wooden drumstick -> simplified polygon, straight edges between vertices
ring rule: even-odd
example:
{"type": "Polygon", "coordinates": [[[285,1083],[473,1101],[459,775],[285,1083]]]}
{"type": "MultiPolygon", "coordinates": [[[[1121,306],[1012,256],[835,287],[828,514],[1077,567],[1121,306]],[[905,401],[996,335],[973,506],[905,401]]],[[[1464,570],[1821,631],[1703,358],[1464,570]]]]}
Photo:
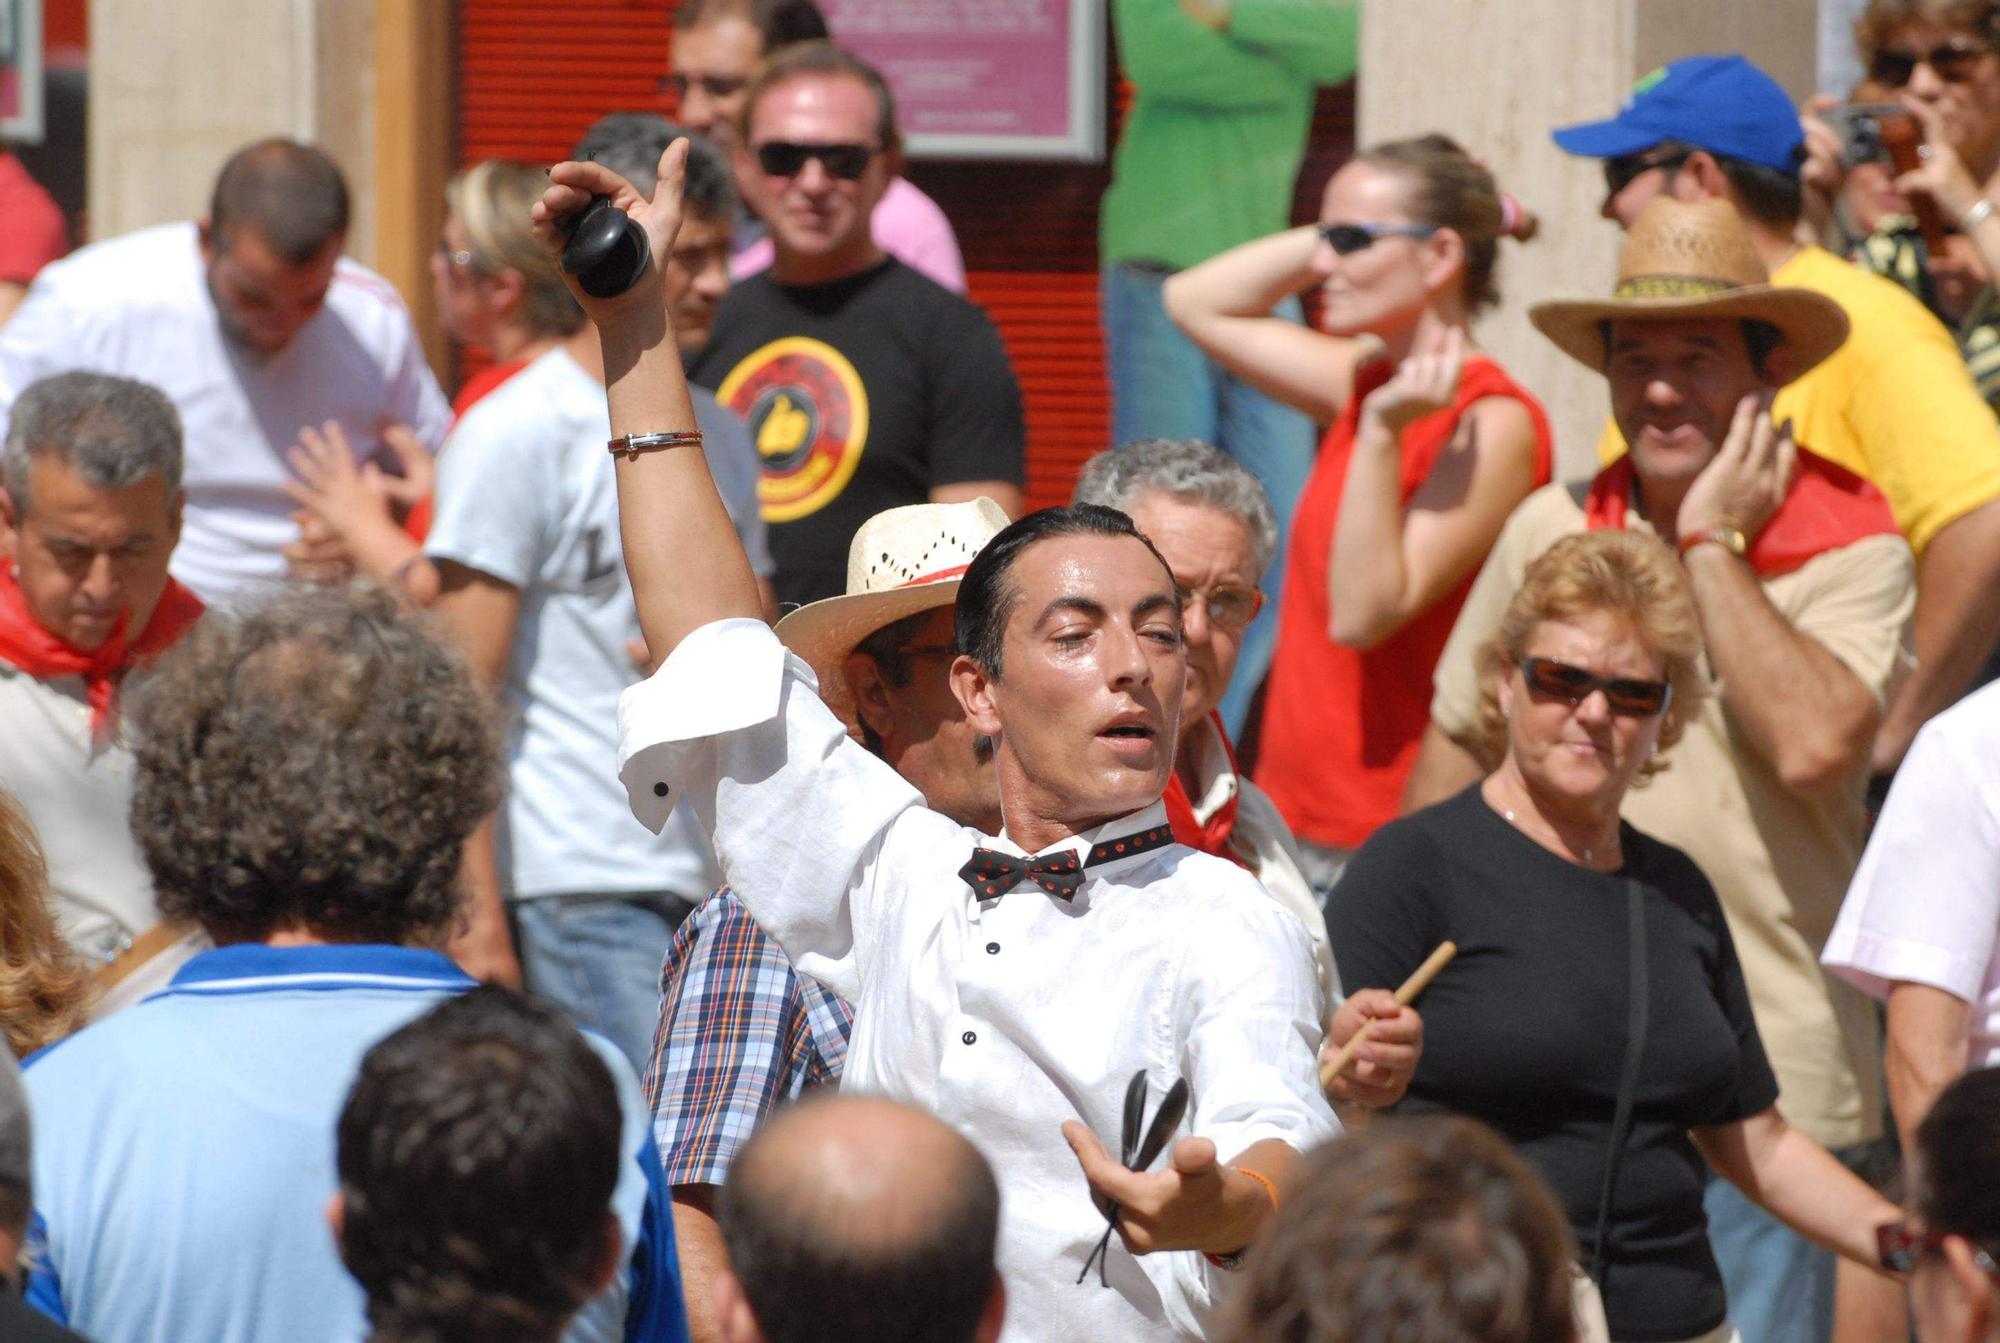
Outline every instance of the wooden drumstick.
{"type": "MultiPolygon", "coordinates": [[[[1455,956],[1457,949],[1455,942],[1445,941],[1395,990],[1394,999],[1399,1006],[1408,1006],[1455,956]]],[[[1368,1037],[1371,1020],[1363,1025],[1334,1056],[1322,1063],[1319,1075],[1323,1090],[1330,1089],[1334,1080],[1352,1060],[1359,1047],[1368,1037]]]]}

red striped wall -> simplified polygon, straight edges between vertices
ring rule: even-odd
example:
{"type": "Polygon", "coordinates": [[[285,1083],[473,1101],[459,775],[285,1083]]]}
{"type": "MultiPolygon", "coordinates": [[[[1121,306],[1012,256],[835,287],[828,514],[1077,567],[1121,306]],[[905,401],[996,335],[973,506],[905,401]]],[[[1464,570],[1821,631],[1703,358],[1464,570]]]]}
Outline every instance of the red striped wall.
{"type": "MultiPolygon", "coordinates": [[[[1023,387],[1029,428],[1029,501],[1034,506],[1064,501],[1081,461],[1108,443],[1109,413],[1096,295],[1096,207],[1109,176],[1106,166],[915,160],[907,176],[942,205],[959,233],[972,297],[986,307],[998,325],[1023,387]]],[[[457,145],[462,163],[496,156],[553,162],[597,116],[611,110],[659,107],[655,82],[667,69],[672,0],[458,0],[457,145]]],[[[1311,217],[1318,188],[1352,148],[1352,89],[1328,90],[1317,109],[1313,152],[1302,174],[1297,219],[1311,217]]],[[[1113,56],[1105,80],[1114,128],[1123,100],[1113,56]]]]}

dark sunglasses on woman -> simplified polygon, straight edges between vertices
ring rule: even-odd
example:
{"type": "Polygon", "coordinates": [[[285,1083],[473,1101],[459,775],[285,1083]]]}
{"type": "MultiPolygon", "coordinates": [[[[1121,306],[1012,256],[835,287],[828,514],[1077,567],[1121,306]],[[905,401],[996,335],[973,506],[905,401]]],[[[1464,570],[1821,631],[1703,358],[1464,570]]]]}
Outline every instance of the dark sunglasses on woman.
{"type": "Polygon", "coordinates": [[[1339,255],[1349,255],[1365,249],[1384,237],[1426,238],[1438,232],[1437,226],[1368,223],[1364,224],[1333,224],[1323,223],[1316,226],[1319,237],[1339,255]]]}
{"type": "Polygon", "coordinates": [[[1991,53],[1992,48],[1967,39],[1954,39],[1925,51],[1914,51],[1887,47],[1879,49],[1872,56],[1869,69],[1872,80],[1893,90],[1907,86],[1919,64],[1928,64],[1940,79],[1949,83],[1960,83],[1971,77],[1979,60],[1991,53]]]}
{"type": "Polygon", "coordinates": [[[1622,716],[1645,718],[1661,714],[1671,701],[1671,684],[1665,681],[1628,678],[1605,678],[1566,663],[1541,657],[1528,657],[1520,664],[1524,679],[1531,694],[1577,706],[1595,692],[1602,692],[1611,711],[1622,716]]]}
{"type": "Polygon", "coordinates": [[[804,143],[781,141],[770,141],[753,147],[761,168],[767,174],[780,177],[796,177],[810,160],[817,159],[829,175],[837,179],[853,181],[860,178],[877,151],[875,147],[856,143],[804,143]]]}

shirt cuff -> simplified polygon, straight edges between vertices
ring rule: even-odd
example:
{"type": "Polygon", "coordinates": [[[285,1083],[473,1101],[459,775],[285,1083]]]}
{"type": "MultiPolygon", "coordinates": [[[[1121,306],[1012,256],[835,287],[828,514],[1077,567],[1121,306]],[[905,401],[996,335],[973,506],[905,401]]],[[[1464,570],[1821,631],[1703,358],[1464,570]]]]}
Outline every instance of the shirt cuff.
{"type": "Polygon", "coordinates": [[[676,764],[686,756],[674,748],[772,721],[781,711],[783,683],[787,672],[817,693],[817,681],[808,665],[783,647],[769,626],[757,619],[733,618],[710,623],[688,634],[652,677],[622,692],[619,707],[619,774],[635,817],[657,834],[665,824],[682,789],[676,764]]]}

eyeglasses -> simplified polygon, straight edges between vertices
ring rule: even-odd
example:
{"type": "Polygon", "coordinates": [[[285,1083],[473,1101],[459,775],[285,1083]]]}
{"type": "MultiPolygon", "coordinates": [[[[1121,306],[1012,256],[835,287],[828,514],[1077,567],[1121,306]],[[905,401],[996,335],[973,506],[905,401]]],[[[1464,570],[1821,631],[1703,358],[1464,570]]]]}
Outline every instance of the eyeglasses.
{"type": "Polygon", "coordinates": [[[1668,681],[1622,678],[1605,678],[1560,661],[1538,657],[1528,657],[1520,664],[1524,679],[1531,693],[1546,698],[1560,700],[1573,707],[1580,704],[1593,693],[1602,692],[1611,711],[1622,716],[1649,718],[1662,713],[1671,702],[1672,686],[1668,681]]]}
{"type": "Polygon", "coordinates": [[[1694,151],[1689,149],[1660,153],[1656,150],[1643,151],[1605,160],[1603,164],[1607,202],[1620,194],[1640,175],[1655,168],[1660,168],[1672,173],[1685,163],[1694,151]]]}
{"type": "Polygon", "coordinates": [[[449,270],[462,271],[482,268],[480,260],[472,251],[465,249],[453,249],[446,240],[440,239],[435,252],[449,270]]]}
{"type": "MultiPolygon", "coordinates": [[[[1915,1231],[1905,1220],[1879,1225],[1876,1231],[1878,1258],[1883,1267],[1897,1273],[1906,1274],[1913,1272],[1920,1257],[1941,1250],[1950,1233],[1915,1231]]],[[[1990,1277],[2000,1278],[2000,1265],[1988,1251],[1967,1239],[1975,1264],[1990,1277]]]]}
{"type": "Polygon", "coordinates": [[[762,171],[772,176],[791,177],[801,172],[809,160],[817,159],[829,175],[837,179],[851,181],[860,178],[878,151],[874,146],[852,143],[804,143],[772,141],[753,147],[762,171]]]}
{"type": "Polygon", "coordinates": [[[1345,256],[1367,249],[1380,239],[1387,237],[1426,238],[1436,233],[1439,226],[1425,225],[1403,225],[1368,223],[1362,224],[1337,224],[1321,223],[1316,226],[1318,236],[1337,254],[1345,256]]]}
{"type": "Polygon", "coordinates": [[[1203,588],[1180,587],[1183,605],[1200,600],[1204,606],[1209,620],[1224,630],[1241,631],[1261,612],[1266,596],[1259,588],[1233,583],[1221,583],[1203,588]]]}
{"type": "Polygon", "coordinates": [[[660,77],[657,88],[660,94],[677,99],[685,98],[691,86],[699,86],[709,98],[719,100],[727,98],[741,91],[748,84],[748,77],[675,74],[660,77]]]}
{"type": "Polygon", "coordinates": [[[1912,51],[1895,48],[1881,48],[1874,53],[1870,62],[1870,79],[1892,89],[1902,88],[1912,79],[1918,64],[1928,64],[1940,79],[1950,83],[1963,82],[1971,77],[1979,60],[1992,52],[1990,47],[1965,39],[1956,39],[1925,51],[1912,51]]]}

